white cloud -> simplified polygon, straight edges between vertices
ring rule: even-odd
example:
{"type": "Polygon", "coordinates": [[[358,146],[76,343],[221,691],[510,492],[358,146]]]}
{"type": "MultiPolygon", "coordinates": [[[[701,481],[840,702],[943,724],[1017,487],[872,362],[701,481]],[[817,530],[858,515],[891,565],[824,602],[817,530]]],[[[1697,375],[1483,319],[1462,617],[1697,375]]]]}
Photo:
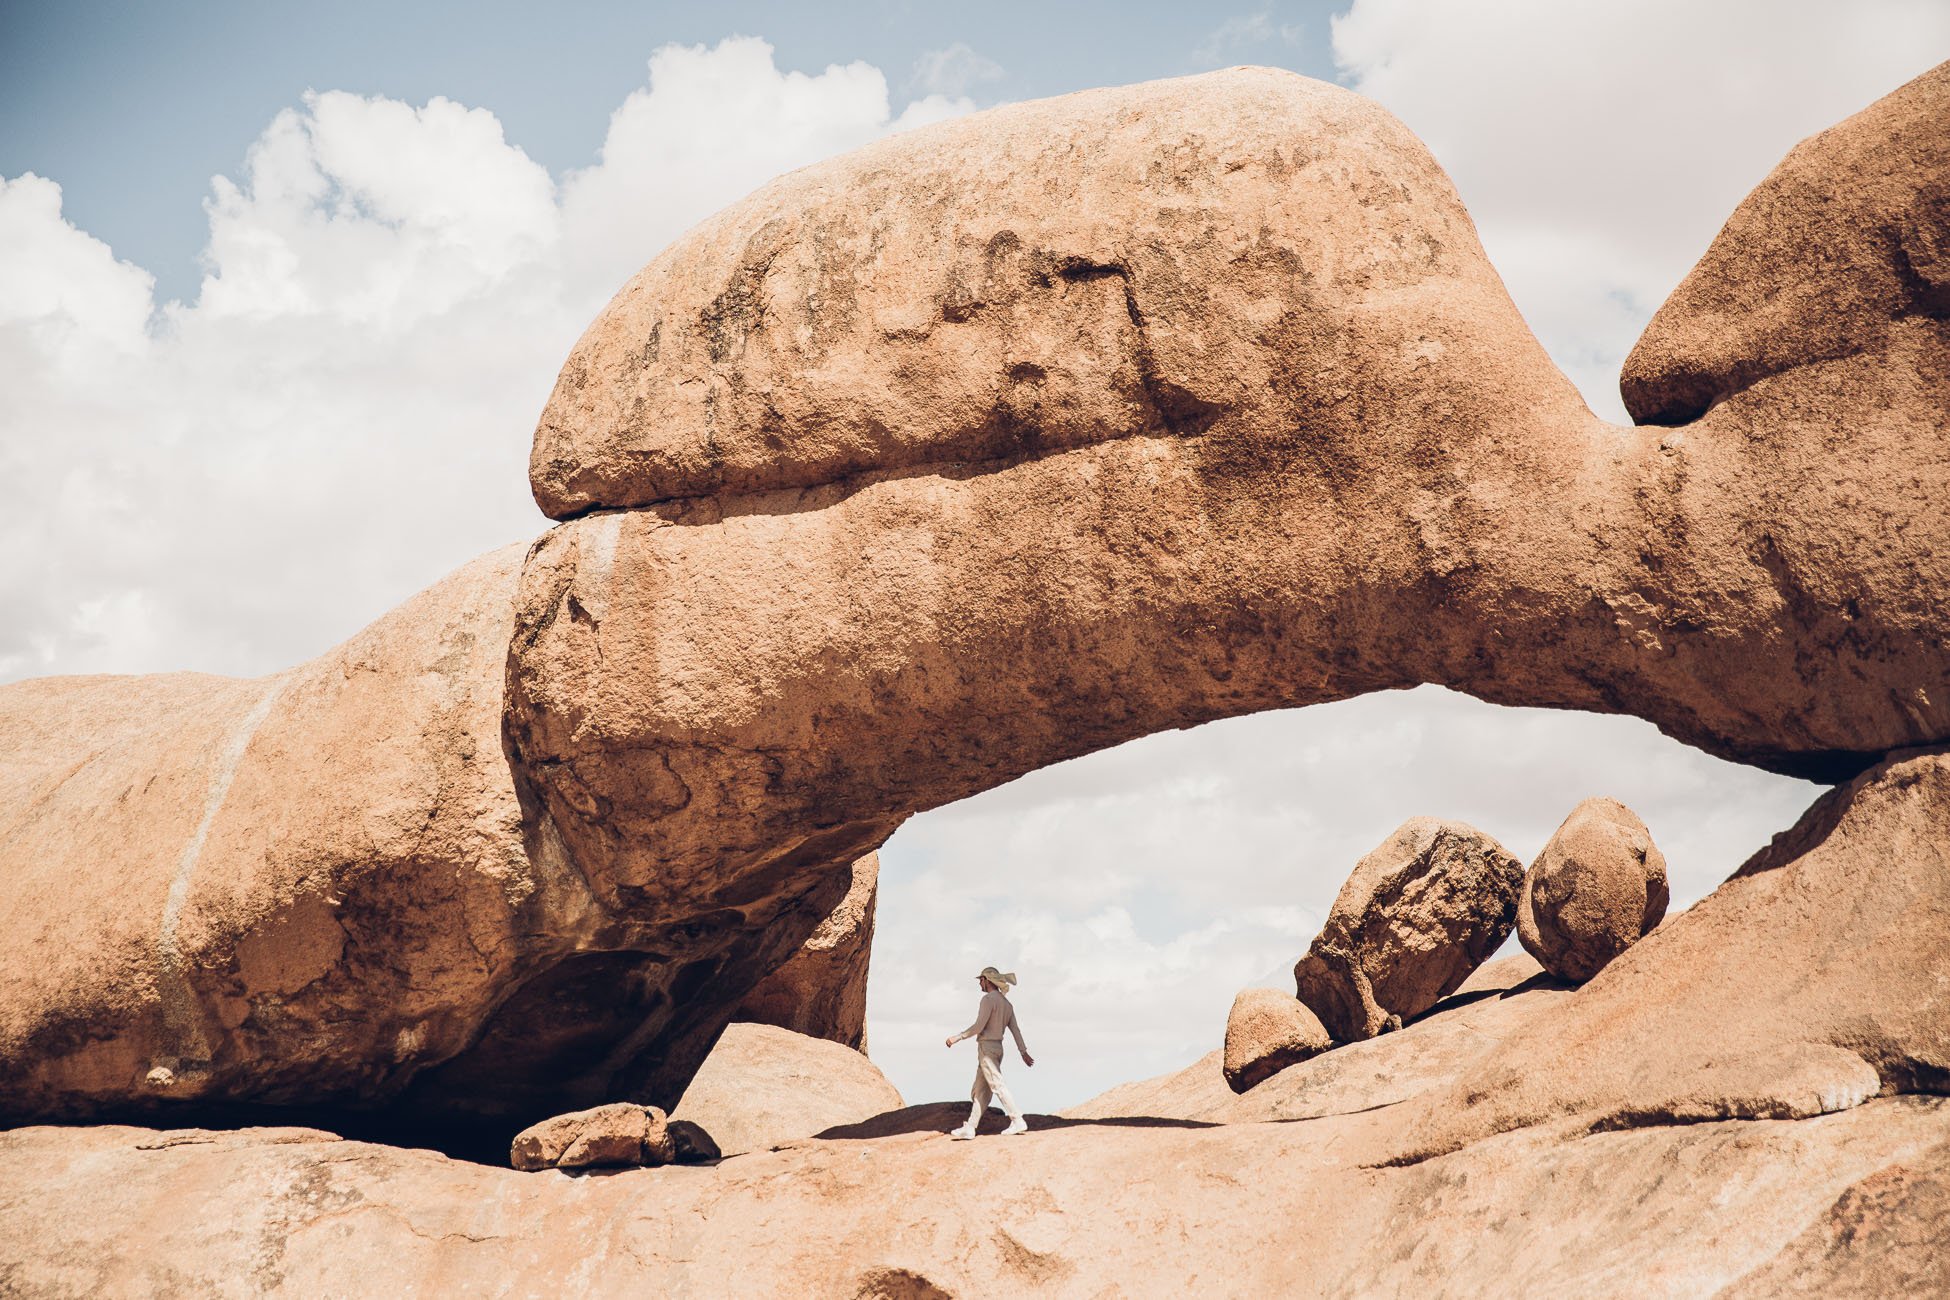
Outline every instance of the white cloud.
{"type": "Polygon", "coordinates": [[[1616,391],[1618,368],[1650,315],[1703,251],[1732,209],[1799,139],[1841,120],[1940,60],[1950,48],[1950,8],[1927,0],[1867,0],[1844,6],[1821,0],[1648,0],[1592,6],[1541,0],[1483,0],[1461,5],[1415,0],[1358,0],[1333,25],[1334,56],[1353,86],[1391,109],[1422,137],[1455,180],[1511,293],[1544,343],[1601,415],[1625,419],[1616,391]]]}
{"type": "Polygon", "coordinates": [[[542,528],[525,483],[532,424],[576,335],[627,276],[690,225],[781,171],[968,106],[933,94],[893,114],[883,74],[860,62],[810,75],[778,69],[764,41],[734,38],[711,48],[666,47],[650,59],[648,84],[616,110],[597,165],[557,180],[506,139],[493,113],[437,98],[422,106],[340,92],[312,94],[274,119],[250,148],[240,177],[213,180],[203,285],[195,302],[155,305],[151,278],[63,219],[58,185],[28,174],[0,187],[0,447],[0,538],[22,562],[0,573],[0,680],[47,672],[195,669],[256,675],[310,657],[471,556],[542,528]]]}
{"type": "Polygon", "coordinates": [[[1246,53],[1276,43],[1291,47],[1298,46],[1302,30],[1296,25],[1275,23],[1270,10],[1263,9],[1253,13],[1229,17],[1208,33],[1192,51],[1191,58],[1195,66],[1216,67],[1236,61],[1246,53]]]}
{"type": "Polygon", "coordinates": [[[978,87],[1002,79],[1006,72],[999,64],[977,52],[963,42],[956,42],[946,48],[927,51],[915,63],[909,85],[927,94],[955,97],[965,96],[978,87]]]}

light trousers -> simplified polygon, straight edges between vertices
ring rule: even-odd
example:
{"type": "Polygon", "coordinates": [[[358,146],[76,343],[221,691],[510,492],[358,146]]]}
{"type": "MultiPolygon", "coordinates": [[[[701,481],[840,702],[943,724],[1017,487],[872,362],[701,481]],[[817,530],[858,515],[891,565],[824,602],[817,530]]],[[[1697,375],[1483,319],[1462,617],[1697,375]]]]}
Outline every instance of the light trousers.
{"type": "Polygon", "coordinates": [[[1002,1041],[978,1041],[977,1071],[971,1092],[972,1104],[968,1126],[971,1131],[977,1127],[992,1097],[1012,1120],[1020,1116],[1021,1112],[1003,1081],[1001,1071],[1003,1045],[1002,1041]]]}

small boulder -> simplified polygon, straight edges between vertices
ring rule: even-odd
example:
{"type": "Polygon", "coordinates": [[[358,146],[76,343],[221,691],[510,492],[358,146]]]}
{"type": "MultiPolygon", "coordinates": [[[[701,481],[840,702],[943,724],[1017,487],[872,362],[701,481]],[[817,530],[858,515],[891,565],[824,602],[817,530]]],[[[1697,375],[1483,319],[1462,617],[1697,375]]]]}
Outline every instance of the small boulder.
{"type": "Polygon", "coordinates": [[[1553,835],[1525,876],[1517,916],[1520,944],[1553,976],[1578,982],[1586,981],[1658,924],[1667,910],[1669,895],[1665,861],[1642,821],[1625,806],[1611,799],[1591,798],[1579,804],[1553,835]]]}
{"type": "Polygon", "coordinates": [[[700,1120],[728,1155],[767,1150],[837,1126],[850,1125],[905,1106],[900,1094],[868,1057],[835,1042],[763,1024],[730,1024],[671,1112],[673,1128],[684,1120],[700,1120]]]}
{"type": "Polygon", "coordinates": [[[1225,1080],[1234,1093],[1243,1093],[1288,1067],[1328,1049],[1332,1042],[1318,1018],[1301,1001],[1277,989],[1248,988],[1237,994],[1227,1020],[1223,1065],[1225,1080]]]}
{"type": "Polygon", "coordinates": [[[1359,862],[1337,896],[1323,929],[1294,970],[1297,994],[1337,1042],[1359,1041],[1396,1028],[1452,992],[1506,939],[1512,928],[1525,869],[1493,838],[1463,823],[1420,816],[1405,823],[1359,862]]]}
{"type": "Polygon", "coordinates": [[[662,1109],[621,1101],[556,1116],[523,1130],[512,1142],[509,1160],[515,1169],[526,1171],[610,1166],[659,1166],[684,1160],[690,1162],[716,1157],[707,1134],[700,1145],[695,1134],[674,1135],[662,1109]]]}

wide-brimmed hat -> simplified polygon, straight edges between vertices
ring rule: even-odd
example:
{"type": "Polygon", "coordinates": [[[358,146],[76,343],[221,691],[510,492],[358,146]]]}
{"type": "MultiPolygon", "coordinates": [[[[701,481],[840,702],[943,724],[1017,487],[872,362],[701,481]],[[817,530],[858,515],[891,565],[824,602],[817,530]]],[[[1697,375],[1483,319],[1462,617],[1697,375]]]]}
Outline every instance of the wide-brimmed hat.
{"type": "Polygon", "coordinates": [[[1017,983],[1017,977],[1012,973],[1002,973],[992,966],[988,966],[981,971],[979,977],[987,980],[998,988],[1006,992],[1009,988],[1017,983]]]}

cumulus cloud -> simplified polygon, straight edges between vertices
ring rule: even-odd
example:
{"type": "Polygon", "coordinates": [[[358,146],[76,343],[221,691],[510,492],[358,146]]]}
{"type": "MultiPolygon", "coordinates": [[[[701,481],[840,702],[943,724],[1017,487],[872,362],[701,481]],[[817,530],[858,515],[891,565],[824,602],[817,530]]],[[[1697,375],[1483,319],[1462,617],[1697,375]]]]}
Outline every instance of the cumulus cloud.
{"type": "Polygon", "coordinates": [[[492,111],[437,98],[422,106],[337,91],[311,94],[273,120],[249,149],[240,175],[213,180],[202,285],[194,302],[155,304],[152,278],[64,219],[55,181],[26,174],[0,188],[0,415],[1,535],[15,556],[35,556],[0,575],[0,680],[51,672],[195,669],[256,675],[311,656],[474,554],[541,529],[525,484],[533,421],[575,336],[628,275],[687,227],[781,171],[969,107],[933,93],[894,111],[882,73],[860,62],[810,74],[779,69],[763,40],[657,50],[645,85],[615,110],[596,165],[557,179],[506,139],[492,111]]]}
{"type": "Polygon", "coordinates": [[[1624,420],[1616,389],[1618,367],[1643,326],[1743,197],[1799,139],[1841,120],[1940,60],[1950,45],[1950,8],[1923,0],[1868,0],[1843,6],[1820,0],[1742,0],[1706,5],[1676,0],[1574,6],[1545,0],[1479,0],[1463,5],[1416,0],[1357,0],[1333,25],[1334,56],[1352,86],[1390,108],[1425,140],[1456,182],[1511,293],[1544,343],[1601,415],[1624,420]]]}

